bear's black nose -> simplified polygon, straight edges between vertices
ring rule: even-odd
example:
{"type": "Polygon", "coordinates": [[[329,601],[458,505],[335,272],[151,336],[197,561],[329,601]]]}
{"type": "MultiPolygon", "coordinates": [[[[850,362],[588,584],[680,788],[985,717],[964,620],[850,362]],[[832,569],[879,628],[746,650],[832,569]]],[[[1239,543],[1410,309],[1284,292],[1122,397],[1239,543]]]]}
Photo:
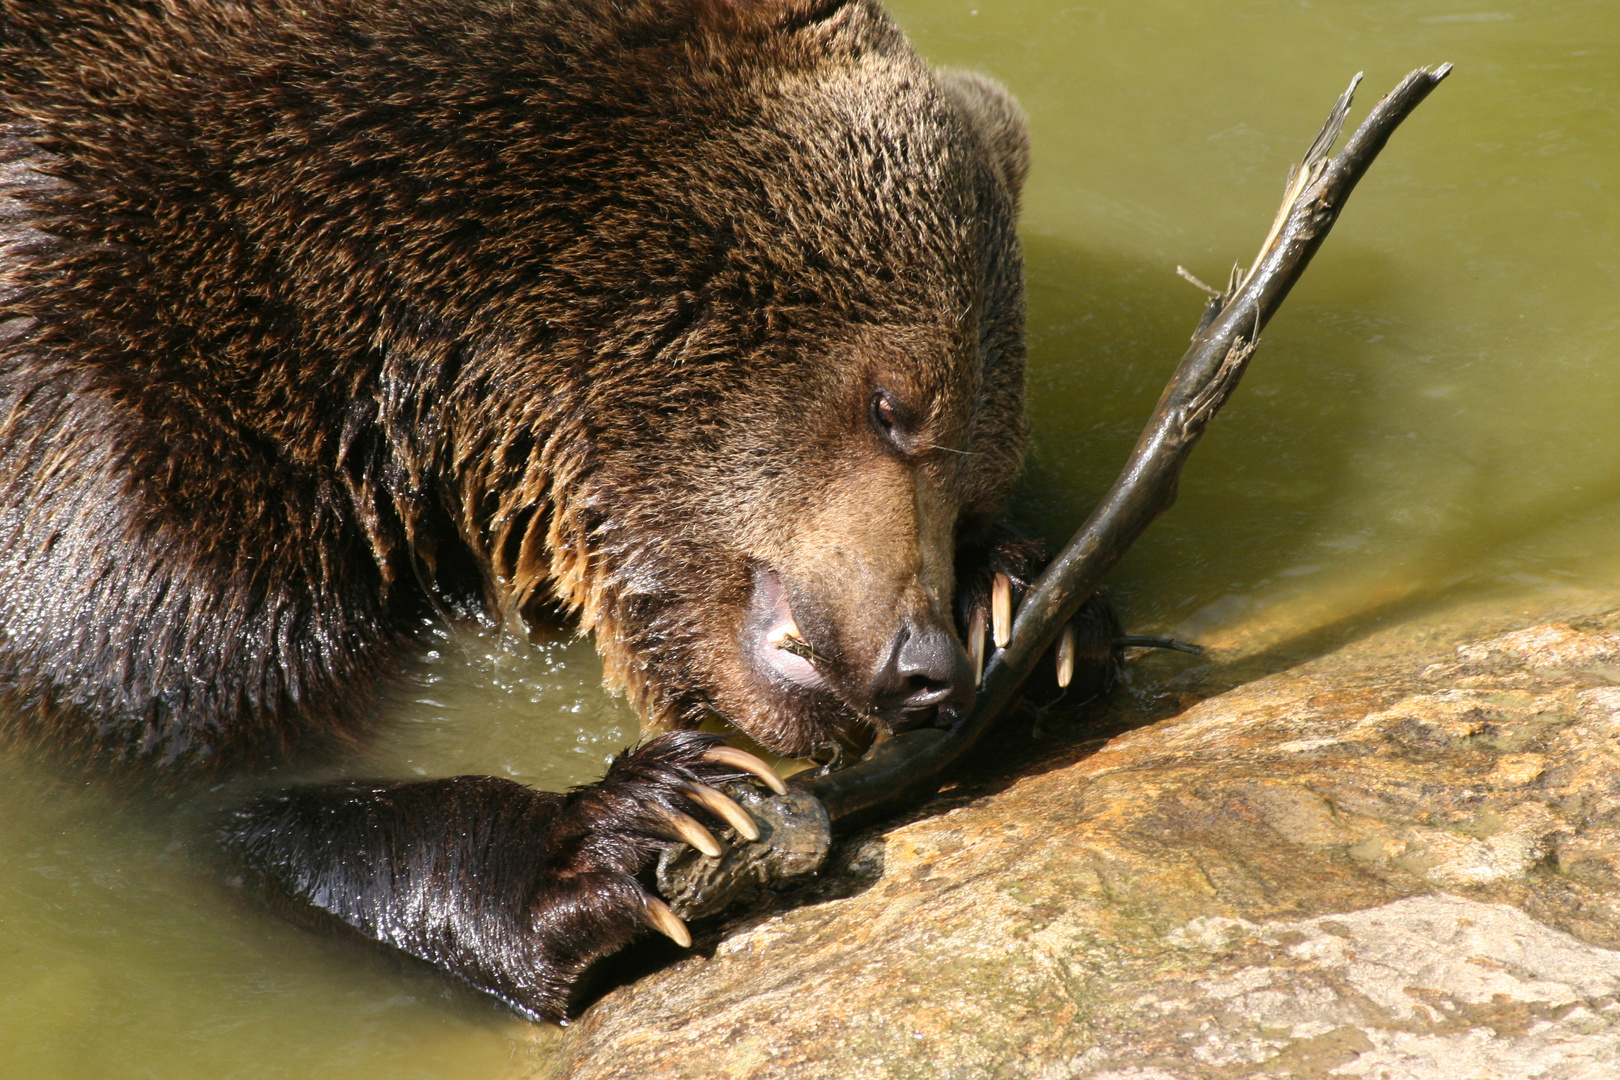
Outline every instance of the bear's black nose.
{"type": "Polygon", "coordinates": [[[942,628],[924,628],[907,623],[899,632],[886,664],[879,671],[871,684],[871,699],[879,716],[890,730],[900,730],[958,718],[970,707],[976,692],[971,661],[954,636],[942,628]]]}

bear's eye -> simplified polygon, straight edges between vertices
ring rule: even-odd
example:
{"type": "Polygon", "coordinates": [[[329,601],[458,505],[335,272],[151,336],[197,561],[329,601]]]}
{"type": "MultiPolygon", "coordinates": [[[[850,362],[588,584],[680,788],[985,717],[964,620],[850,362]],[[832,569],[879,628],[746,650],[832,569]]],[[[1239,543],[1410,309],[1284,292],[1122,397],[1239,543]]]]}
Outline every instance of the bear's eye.
{"type": "Polygon", "coordinates": [[[903,452],[907,450],[904,426],[905,418],[903,410],[888,392],[879,390],[873,393],[870,406],[872,422],[882,436],[897,449],[903,452]]]}

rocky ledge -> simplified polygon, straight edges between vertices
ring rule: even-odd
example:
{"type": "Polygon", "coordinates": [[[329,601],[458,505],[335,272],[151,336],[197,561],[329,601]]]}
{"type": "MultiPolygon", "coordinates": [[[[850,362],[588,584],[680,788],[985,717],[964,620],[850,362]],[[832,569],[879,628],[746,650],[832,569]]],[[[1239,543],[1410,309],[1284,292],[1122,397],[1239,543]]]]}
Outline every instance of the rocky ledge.
{"type": "Polygon", "coordinates": [[[1243,1077],[1363,1077],[1387,1080],[1620,1076],[1620,614],[1609,597],[1543,600],[1535,617],[1482,608],[1359,635],[1285,669],[1243,682],[1258,669],[1285,667],[1276,653],[1224,658],[1127,693],[1077,727],[1008,731],[983,777],[969,777],[915,819],[849,839],[821,881],[765,912],[710,929],[697,954],[606,995],[573,1027],[552,1075],[576,1078],[1091,1078],[1095,1080],[1232,1080],[1243,1077]],[[1136,725],[1108,740],[1087,735],[1136,725]]]}

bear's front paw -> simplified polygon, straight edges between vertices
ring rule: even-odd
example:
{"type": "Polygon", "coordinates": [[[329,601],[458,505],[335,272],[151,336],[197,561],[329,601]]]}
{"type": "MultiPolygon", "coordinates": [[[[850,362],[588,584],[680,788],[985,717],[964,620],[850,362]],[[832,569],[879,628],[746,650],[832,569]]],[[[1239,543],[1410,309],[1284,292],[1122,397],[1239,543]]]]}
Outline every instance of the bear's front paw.
{"type": "Polygon", "coordinates": [[[508,780],[470,775],[402,784],[357,782],[311,786],[266,793],[233,810],[221,824],[221,848],[246,885],[289,914],[327,927],[334,922],[445,969],[531,1016],[562,1019],[585,967],[622,947],[650,924],[684,945],[690,942],[683,923],[636,878],[675,839],[718,855],[713,829],[729,828],[744,839],[760,834],[751,816],[711,786],[752,775],[776,792],[786,788],[766,764],[703,733],[677,733],[620,755],[602,782],[564,795],[537,791],[508,780]]]}
{"type": "MultiPolygon", "coordinates": [[[[686,843],[709,858],[720,858],[723,849],[711,828],[727,829],[746,842],[760,839],[760,829],[747,811],[713,785],[752,777],[779,795],[787,788],[767,763],[743,751],[722,744],[719,735],[675,731],[618,756],[601,782],[571,791],[547,838],[548,861],[534,909],[541,914],[592,909],[597,918],[649,926],[686,947],[692,942],[684,924],[661,899],[644,889],[636,878],[670,842],[686,843]]],[[[599,925],[591,937],[615,936],[599,925]]]]}
{"type": "MultiPolygon", "coordinates": [[[[986,660],[1010,641],[1013,618],[1029,589],[1049,561],[1041,543],[1003,531],[994,541],[965,561],[957,584],[957,614],[959,627],[979,680],[986,660]]],[[[1050,661],[1044,668],[1062,691],[1073,685],[1082,698],[1096,697],[1110,690],[1119,676],[1122,633],[1118,618],[1106,594],[1100,590],[1087,601],[1065,627],[1050,651],[1050,661]]]]}

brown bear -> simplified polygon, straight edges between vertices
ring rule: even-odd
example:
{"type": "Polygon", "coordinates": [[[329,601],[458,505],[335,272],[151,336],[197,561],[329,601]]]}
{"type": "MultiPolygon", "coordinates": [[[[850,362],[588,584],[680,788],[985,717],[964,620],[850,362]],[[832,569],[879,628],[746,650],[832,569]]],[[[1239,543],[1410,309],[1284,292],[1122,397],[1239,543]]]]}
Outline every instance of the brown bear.
{"type": "Polygon", "coordinates": [[[703,824],[748,826],[708,785],[761,766],[691,729],[717,715],[782,754],[805,754],[865,729],[953,723],[972,701],[992,574],[1026,575],[1030,550],[995,525],[1023,457],[1023,297],[1015,212],[1027,165],[1023,120],[1006,92],[982,77],[929,71],[873,0],[6,0],[0,7],[0,715],[9,739],[141,775],[212,775],[341,751],[362,737],[426,612],[518,626],[560,611],[594,634],[610,677],[660,735],[618,758],[602,782],[561,796],[486,777],[329,785],[262,794],[233,812],[222,836],[246,878],[274,897],[441,966],[531,1016],[562,1017],[582,969],[652,924],[683,931],[636,877],[671,836],[710,846],[703,824]]]}

